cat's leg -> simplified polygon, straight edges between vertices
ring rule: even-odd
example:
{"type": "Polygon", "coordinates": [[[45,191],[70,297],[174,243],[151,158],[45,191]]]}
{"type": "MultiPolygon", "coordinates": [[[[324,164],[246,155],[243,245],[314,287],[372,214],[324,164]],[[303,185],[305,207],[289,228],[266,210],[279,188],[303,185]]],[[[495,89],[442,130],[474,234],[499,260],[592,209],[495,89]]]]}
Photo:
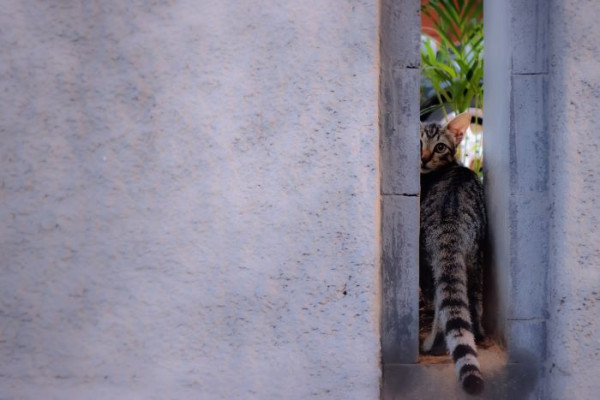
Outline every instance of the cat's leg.
{"type": "Polygon", "coordinates": [[[470,311],[472,320],[473,328],[473,333],[477,342],[481,342],[485,337],[485,333],[482,324],[482,312],[483,314],[482,296],[481,291],[472,294],[469,299],[470,305],[470,311]]]}
{"type": "Polygon", "coordinates": [[[433,275],[433,267],[428,261],[427,253],[423,250],[425,246],[421,243],[420,266],[420,272],[419,276],[421,292],[424,302],[425,309],[434,309],[434,316],[432,324],[432,328],[429,336],[424,341],[421,348],[424,353],[431,353],[439,355],[445,353],[445,343],[444,336],[440,323],[436,297],[435,296],[435,285],[433,275]]]}
{"type": "Polygon", "coordinates": [[[430,333],[424,341],[422,347],[422,351],[425,353],[429,353],[432,349],[438,335],[442,333],[440,329],[440,325],[438,309],[437,307],[433,307],[435,308],[434,320],[433,318],[432,328],[430,333]]]}
{"type": "Polygon", "coordinates": [[[473,270],[470,273],[468,279],[468,289],[469,309],[471,317],[473,333],[477,342],[480,342],[484,340],[485,336],[484,330],[482,325],[483,307],[482,300],[483,302],[483,277],[482,258],[480,254],[475,261],[473,270]]]}
{"type": "Polygon", "coordinates": [[[425,353],[429,353],[433,355],[442,355],[446,353],[446,347],[444,335],[442,328],[439,311],[438,313],[439,308],[437,305],[437,297],[434,302],[434,317],[431,332],[424,341],[422,345],[422,351],[425,353]]]}
{"type": "Polygon", "coordinates": [[[421,244],[420,258],[419,279],[419,286],[421,289],[421,291],[426,308],[434,309],[434,303],[435,289],[434,284],[432,267],[427,260],[427,254],[423,249],[425,244],[421,244]]]}

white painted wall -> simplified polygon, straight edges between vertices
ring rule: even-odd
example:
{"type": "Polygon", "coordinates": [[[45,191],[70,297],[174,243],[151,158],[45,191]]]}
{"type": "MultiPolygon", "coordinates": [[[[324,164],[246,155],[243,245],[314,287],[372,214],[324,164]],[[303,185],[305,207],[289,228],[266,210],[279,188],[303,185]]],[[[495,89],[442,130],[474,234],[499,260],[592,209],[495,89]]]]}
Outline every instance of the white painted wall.
{"type": "Polygon", "coordinates": [[[4,1],[0,18],[0,129],[2,141],[0,148],[0,268],[0,398],[23,399],[376,399],[379,394],[379,311],[378,22],[377,2],[336,0],[274,0],[267,3],[249,0],[125,2],[121,1],[42,2],[4,1]]]}
{"type": "Polygon", "coordinates": [[[552,183],[554,207],[551,235],[551,263],[549,273],[550,291],[547,296],[549,308],[547,377],[548,387],[547,399],[595,399],[600,391],[600,334],[600,250],[599,241],[600,209],[597,204],[600,191],[600,142],[599,138],[600,114],[600,49],[597,38],[598,32],[597,16],[600,12],[600,2],[551,1],[550,16],[550,74],[548,98],[549,130],[552,141],[550,157],[553,177],[552,183]]]}

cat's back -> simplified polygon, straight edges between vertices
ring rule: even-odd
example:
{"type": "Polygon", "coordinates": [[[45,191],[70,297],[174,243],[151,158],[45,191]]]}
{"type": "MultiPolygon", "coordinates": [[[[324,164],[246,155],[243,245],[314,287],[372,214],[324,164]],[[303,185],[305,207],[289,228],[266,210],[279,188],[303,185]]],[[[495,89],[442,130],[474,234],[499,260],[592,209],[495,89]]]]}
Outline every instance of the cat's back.
{"type": "Polygon", "coordinates": [[[438,171],[434,171],[427,174],[421,174],[421,198],[425,199],[431,196],[436,196],[440,194],[439,192],[449,192],[460,193],[466,190],[474,190],[478,193],[483,191],[481,183],[475,172],[461,165],[456,164],[438,171]]]}
{"type": "Polygon", "coordinates": [[[483,186],[480,180],[472,170],[457,164],[439,171],[421,175],[421,224],[426,226],[430,224],[457,224],[466,228],[476,229],[481,234],[485,229],[486,224],[483,186]]]}

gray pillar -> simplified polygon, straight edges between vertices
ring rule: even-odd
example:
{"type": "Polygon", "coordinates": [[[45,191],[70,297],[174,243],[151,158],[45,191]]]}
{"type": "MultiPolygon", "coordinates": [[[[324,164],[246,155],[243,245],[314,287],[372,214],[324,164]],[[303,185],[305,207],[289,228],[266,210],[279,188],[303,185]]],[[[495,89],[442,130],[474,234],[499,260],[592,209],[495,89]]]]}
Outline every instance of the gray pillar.
{"type": "Polygon", "coordinates": [[[418,248],[419,226],[419,146],[418,128],[419,120],[419,66],[420,2],[416,0],[383,0],[381,4],[381,63],[380,108],[382,224],[382,282],[383,286],[382,353],[384,363],[413,363],[418,361],[418,248]]]}
{"type": "Polygon", "coordinates": [[[486,54],[485,67],[485,137],[484,144],[485,184],[490,227],[491,256],[487,276],[488,299],[487,318],[498,340],[506,345],[510,362],[520,363],[533,368],[531,398],[541,398],[540,380],[546,347],[546,324],[547,314],[545,301],[548,258],[548,234],[550,210],[549,192],[548,151],[549,145],[546,118],[546,99],[548,75],[547,62],[547,4],[545,0],[524,1],[486,0],[484,17],[486,54]]]}

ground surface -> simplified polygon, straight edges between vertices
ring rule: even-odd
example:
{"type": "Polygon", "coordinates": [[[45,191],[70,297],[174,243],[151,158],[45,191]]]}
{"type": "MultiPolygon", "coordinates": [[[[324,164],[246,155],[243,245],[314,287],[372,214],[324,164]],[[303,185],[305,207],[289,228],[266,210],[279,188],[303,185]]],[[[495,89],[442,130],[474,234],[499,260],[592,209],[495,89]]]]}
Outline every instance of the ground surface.
{"type": "MultiPolygon", "coordinates": [[[[535,374],[532,376],[527,365],[512,363],[507,362],[507,354],[496,344],[489,339],[478,345],[478,352],[482,371],[487,386],[481,397],[468,396],[463,392],[457,379],[453,362],[449,354],[438,356],[420,354],[419,363],[415,364],[392,364],[383,366],[383,377],[382,400],[398,400],[402,399],[427,400],[432,399],[457,400],[478,398],[489,399],[526,399],[535,384],[535,374]]],[[[420,344],[429,333],[433,317],[433,311],[420,302],[420,335],[420,344]]]]}

